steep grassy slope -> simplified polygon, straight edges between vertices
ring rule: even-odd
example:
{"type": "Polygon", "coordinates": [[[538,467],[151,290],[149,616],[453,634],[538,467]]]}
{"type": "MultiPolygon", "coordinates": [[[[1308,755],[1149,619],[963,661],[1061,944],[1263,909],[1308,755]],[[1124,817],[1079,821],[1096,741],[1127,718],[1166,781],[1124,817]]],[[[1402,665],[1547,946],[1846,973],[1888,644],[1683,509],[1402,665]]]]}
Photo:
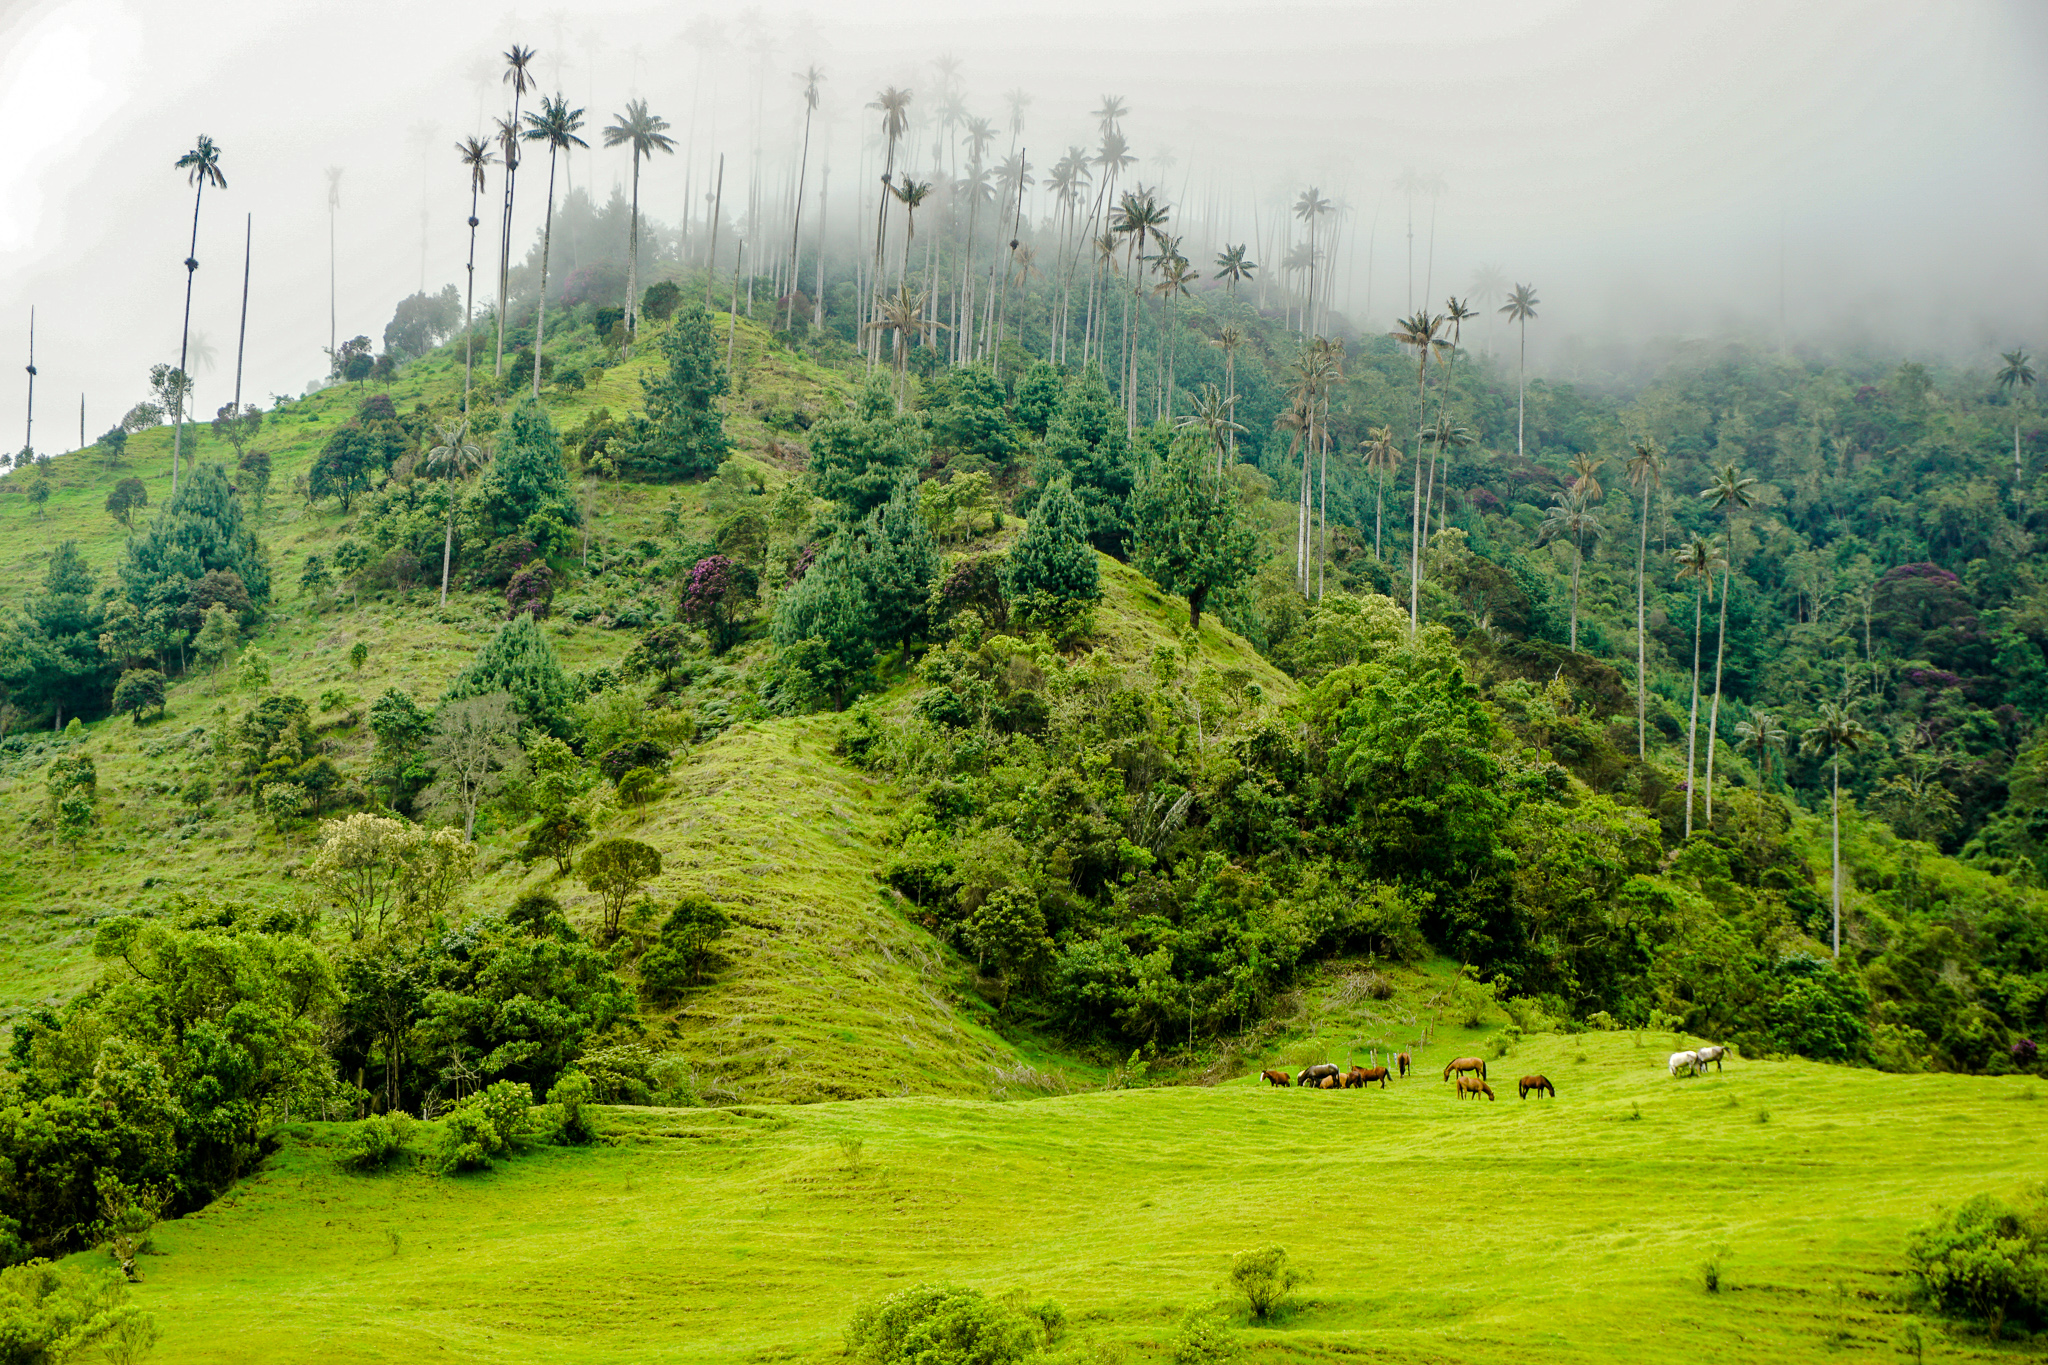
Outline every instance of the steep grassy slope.
{"type": "MultiPolygon", "coordinates": [[[[334,1130],[302,1124],[264,1174],[201,1215],[161,1228],[137,1298],[165,1325],[161,1362],[467,1359],[567,1362],[834,1359],[847,1313],[860,1300],[926,1278],[1057,1297],[1074,1317],[1070,1343],[1122,1342],[1133,1360],[1161,1361],[1181,1310],[1219,1302],[1231,1252],[1277,1242],[1315,1275],[1293,1312],[1244,1334],[1260,1360],[1637,1361],[1882,1359],[1897,1328],[1898,1254],[1904,1232],[1941,1202],[2034,1178],[2048,1123],[2040,1080],[1880,1075],[1798,1063],[1733,1063],[1724,1074],[1673,1082],[1662,1069],[1665,1042],[1611,1034],[1534,1038],[1493,1068],[1500,1103],[1457,1103],[1431,1070],[1453,1047],[1428,1049],[1421,1077],[1365,1092],[1272,1091],[1252,1078],[1220,1086],[1089,1093],[1004,1105],[920,1097],[783,1110],[609,1111],[604,1147],[541,1150],[474,1178],[338,1175],[326,1149],[334,1130]],[[1560,1088],[1555,1101],[1515,1099],[1514,1075],[1545,1071],[1560,1088]],[[1719,1253],[1726,1279],[1718,1297],[1702,1291],[1699,1263],[1719,1253]]],[[[1994,1358],[1952,1342],[1943,1359],[1994,1358]]]]}

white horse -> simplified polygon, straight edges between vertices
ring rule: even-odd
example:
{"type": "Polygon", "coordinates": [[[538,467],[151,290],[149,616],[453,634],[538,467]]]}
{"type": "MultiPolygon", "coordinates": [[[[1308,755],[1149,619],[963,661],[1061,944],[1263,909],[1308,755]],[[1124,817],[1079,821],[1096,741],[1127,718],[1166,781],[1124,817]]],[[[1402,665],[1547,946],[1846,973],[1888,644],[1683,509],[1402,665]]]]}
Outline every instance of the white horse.
{"type": "Polygon", "coordinates": [[[1671,1077],[1676,1078],[1682,1070],[1694,1075],[1699,1073],[1701,1059],[1698,1052],[1689,1050],[1672,1053],[1668,1060],[1668,1066],[1671,1077]]]}
{"type": "Polygon", "coordinates": [[[1707,1063],[1713,1063],[1717,1071],[1721,1069],[1722,1060],[1728,1055],[1729,1049],[1723,1045],[1706,1045],[1696,1050],[1697,1069],[1703,1071],[1707,1063]]]}

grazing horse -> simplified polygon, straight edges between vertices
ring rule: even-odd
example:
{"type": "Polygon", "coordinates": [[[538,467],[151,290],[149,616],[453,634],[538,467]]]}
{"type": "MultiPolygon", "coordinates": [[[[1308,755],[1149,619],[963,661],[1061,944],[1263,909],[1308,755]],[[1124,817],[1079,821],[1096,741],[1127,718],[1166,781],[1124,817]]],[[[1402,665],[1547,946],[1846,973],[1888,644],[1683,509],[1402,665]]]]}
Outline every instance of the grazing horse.
{"type": "Polygon", "coordinates": [[[1300,1073],[1297,1079],[1298,1084],[1305,1087],[1318,1086],[1322,1080],[1340,1075],[1340,1069],[1334,1064],[1328,1062],[1309,1066],[1300,1073]]]}
{"type": "Polygon", "coordinates": [[[1720,1071],[1722,1061],[1729,1051],[1725,1045],[1706,1045],[1696,1050],[1697,1068],[1703,1071],[1707,1063],[1712,1062],[1716,1070],[1720,1071]]]}
{"type": "Polygon", "coordinates": [[[1405,1051],[1397,1054],[1396,1060],[1399,1076],[1406,1077],[1410,1072],[1412,1065],[1411,1055],[1405,1051]]]}
{"type": "Polygon", "coordinates": [[[1354,1065],[1346,1077],[1347,1087],[1363,1088],[1368,1085],[1376,1082],[1384,1090],[1389,1076],[1388,1068],[1380,1066],[1369,1069],[1354,1065]]]}
{"type": "Polygon", "coordinates": [[[1485,1080],[1461,1075],[1457,1082],[1457,1095],[1461,1100],[1467,1097],[1476,1098],[1482,1093],[1490,1101],[1497,1099],[1485,1080]]]}
{"type": "Polygon", "coordinates": [[[1522,1077],[1519,1082],[1520,1096],[1524,1100],[1531,1092],[1542,1093],[1555,1098],[1555,1086],[1540,1074],[1522,1077]]]}
{"type": "Polygon", "coordinates": [[[1273,1087],[1285,1088],[1292,1085],[1292,1079],[1287,1073],[1273,1070],[1263,1070],[1260,1075],[1273,1087]]]}
{"type": "Polygon", "coordinates": [[[1455,1073],[1459,1073],[1462,1079],[1463,1073],[1474,1072],[1480,1080],[1486,1079],[1486,1065],[1483,1059],[1476,1057],[1454,1058],[1446,1064],[1443,1071],[1443,1079],[1448,1080],[1455,1073]]]}
{"type": "Polygon", "coordinates": [[[1672,1053],[1667,1064],[1671,1076],[1675,1078],[1683,1071],[1696,1076],[1700,1069],[1700,1059],[1697,1052],[1688,1050],[1672,1053]]]}
{"type": "Polygon", "coordinates": [[[1318,1087],[1325,1090],[1339,1088],[1340,1078],[1337,1074],[1324,1075],[1319,1082],[1318,1087]]]}

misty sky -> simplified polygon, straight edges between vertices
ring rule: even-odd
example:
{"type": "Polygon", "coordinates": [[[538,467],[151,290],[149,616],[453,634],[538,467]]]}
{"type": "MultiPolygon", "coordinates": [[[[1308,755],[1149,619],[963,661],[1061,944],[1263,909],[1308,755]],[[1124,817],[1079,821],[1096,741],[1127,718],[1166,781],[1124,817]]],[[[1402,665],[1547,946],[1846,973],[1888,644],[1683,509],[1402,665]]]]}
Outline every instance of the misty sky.
{"type": "MultiPolygon", "coordinates": [[[[1972,361],[2017,344],[2048,349],[2048,273],[2039,244],[2048,203],[2048,7],[2030,3],[1584,3],[1100,4],[844,0],[830,7],[624,4],[510,11],[484,3],[0,0],[0,119],[13,143],[0,220],[0,448],[22,441],[28,312],[37,306],[37,449],[74,446],[82,392],[91,437],[145,396],[148,366],[176,360],[193,192],[172,164],[204,132],[221,144],[228,189],[205,196],[192,324],[215,358],[192,366],[208,415],[232,389],[245,214],[254,214],[255,250],[243,397],[264,403],[325,373],[328,332],[326,166],[342,166],[339,334],[377,336],[403,294],[461,281],[469,197],[451,145],[504,103],[496,56],[514,40],[540,48],[540,83],[589,108],[590,140],[631,95],[643,95],[688,145],[644,171],[644,210],[673,222],[716,151],[727,151],[729,208],[758,135],[779,184],[802,115],[793,72],[814,61],[828,73],[812,165],[833,162],[833,211],[845,222],[874,90],[890,82],[928,93],[939,54],[959,58],[970,110],[1007,125],[1006,91],[1032,95],[1022,139],[1036,168],[1095,134],[1089,112],[1105,93],[1124,96],[1136,177],[1174,199],[1217,198],[1245,238],[1251,221],[1313,183],[1348,211],[1339,306],[1379,328],[1408,302],[1404,171],[1440,176],[1431,297],[1464,290],[1482,263],[1536,285],[1545,303],[1529,335],[1533,368],[1638,340],[1778,334],[1833,345],[1870,345],[1972,361]]],[[[628,174],[623,151],[579,154],[569,175],[602,195],[628,174]]],[[[541,193],[521,173],[520,249],[540,227],[541,193]]]]}

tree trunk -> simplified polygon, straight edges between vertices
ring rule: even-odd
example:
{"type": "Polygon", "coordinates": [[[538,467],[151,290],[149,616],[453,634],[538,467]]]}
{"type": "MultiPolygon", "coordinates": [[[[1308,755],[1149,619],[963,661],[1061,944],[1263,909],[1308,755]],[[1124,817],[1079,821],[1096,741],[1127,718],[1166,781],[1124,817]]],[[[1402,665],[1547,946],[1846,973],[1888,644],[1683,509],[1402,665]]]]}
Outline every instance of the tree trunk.
{"type": "Polygon", "coordinates": [[[807,99],[807,107],[804,138],[793,210],[792,242],[784,326],[786,331],[793,327],[794,296],[797,291],[800,271],[800,243],[801,215],[807,170],[808,150],[813,110],[807,99]]]}
{"type": "Polygon", "coordinates": [[[1647,516],[1651,482],[1645,477],[1639,546],[1638,590],[1638,722],[1639,760],[1646,757],[1646,703],[1645,588],[1647,533],[1647,516]]]}
{"type": "Polygon", "coordinates": [[[1699,662],[1703,599],[1703,592],[1696,589],[1695,644],[1693,660],[1690,713],[1688,729],[1686,799],[1685,835],[1689,838],[1692,832],[1697,718],[1699,694],[1699,662]]]}
{"type": "Polygon", "coordinates": [[[1575,555],[1572,573],[1571,588],[1572,597],[1569,636],[1569,651],[1577,655],[1576,637],[1580,576],[1583,554],[1582,540],[1575,539],[1575,555]]]}
{"type": "Polygon", "coordinates": [[[1199,631],[1201,612],[1210,588],[1204,585],[1192,589],[1188,594],[1190,629],[1199,631]]]}
{"type": "Polygon", "coordinates": [[[1717,734],[1718,711],[1721,698],[1723,665],[1725,654],[1726,617],[1732,564],[1733,548],[1731,535],[1730,562],[1724,573],[1723,591],[1719,611],[1719,621],[1717,629],[1717,650],[1713,699],[1710,714],[1709,742],[1707,750],[1705,767],[1706,797],[1705,813],[1709,826],[1712,821],[1714,752],[1717,734]]]}
{"type": "Polygon", "coordinates": [[[546,296],[551,244],[552,192],[556,158],[555,149],[550,147],[550,168],[543,242],[543,259],[537,308],[532,381],[532,395],[537,401],[540,391],[544,350],[544,331],[546,296]]]}
{"type": "Polygon", "coordinates": [[[451,506],[444,539],[444,551],[443,572],[441,577],[440,604],[445,609],[452,554],[452,535],[454,516],[454,505],[451,492],[451,506]]]}
{"type": "Polygon", "coordinates": [[[176,495],[178,489],[182,446],[183,413],[190,386],[187,356],[189,344],[189,321],[194,279],[196,272],[196,238],[205,181],[203,174],[197,185],[191,243],[186,264],[188,273],[183,325],[181,331],[181,347],[179,369],[186,382],[178,401],[174,406],[174,442],[172,484],[172,496],[176,495]]]}
{"type": "Polygon", "coordinates": [[[632,167],[633,172],[631,214],[629,232],[629,253],[627,294],[624,320],[626,340],[623,350],[625,357],[630,358],[637,331],[638,305],[637,266],[639,251],[638,210],[638,193],[641,159],[637,149],[633,152],[632,167]]]}
{"type": "Polygon", "coordinates": [[[1520,355],[1518,365],[1518,396],[1517,449],[1518,459],[1525,458],[1525,388],[1526,366],[1526,319],[1520,323],[1520,355]]]}
{"type": "MultiPolygon", "coordinates": [[[[1423,485],[1421,429],[1426,413],[1426,370],[1430,340],[1424,338],[1421,348],[1421,356],[1418,363],[1418,430],[1411,518],[1411,635],[1419,631],[1419,585],[1421,566],[1422,489],[1423,485]]],[[[1410,288],[1412,293],[1412,247],[1410,288]]]]}
{"type": "Polygon", "coordinates": [[[1840,796],[1839,783],[1839,747],[1837,746],[1833,758],[1832,827],[1831,836],[1832,872],[1832,942],[1833,956],[1839,960],[1840,946],[1840,925],[1842,901],[1839,807],[1840,796]]]}

